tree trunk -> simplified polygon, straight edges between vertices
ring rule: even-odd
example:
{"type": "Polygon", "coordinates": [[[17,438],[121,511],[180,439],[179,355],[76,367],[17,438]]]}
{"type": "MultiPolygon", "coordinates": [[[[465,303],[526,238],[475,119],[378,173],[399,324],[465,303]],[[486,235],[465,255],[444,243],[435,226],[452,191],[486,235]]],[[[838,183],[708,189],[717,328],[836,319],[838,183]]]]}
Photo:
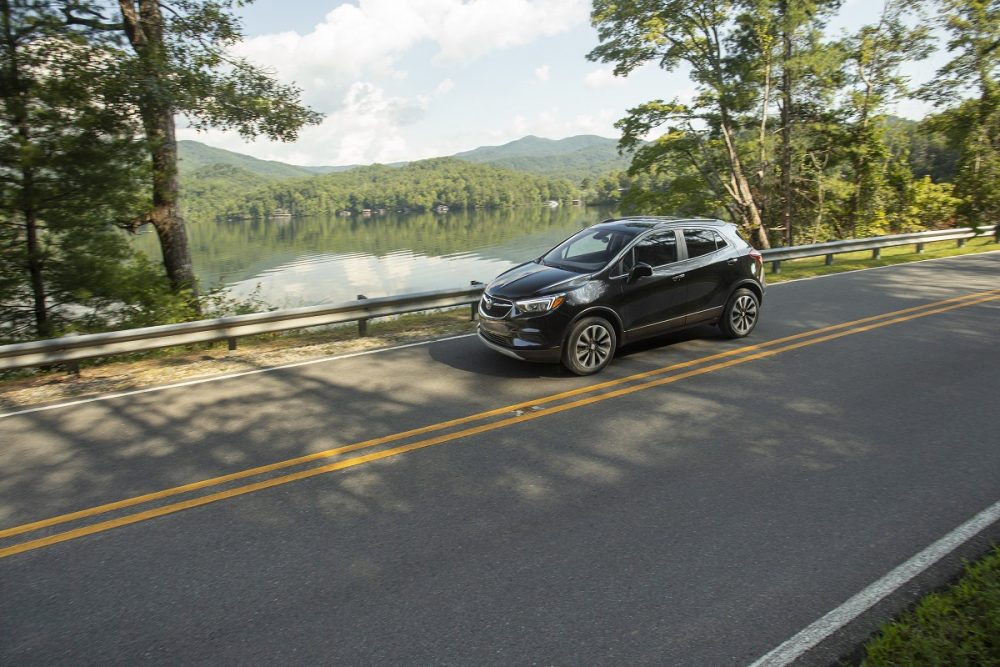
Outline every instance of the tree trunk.
{"type": "Polygon", "coordinates": [[[44,284],[43,273],[44,258],[38,237],[38,223],[37,216],[30,198],[34,196],[33,173],[30,168],[24,168],[22,172],[22,185],[24,202],[20,208],[25,222],[27,246],[27,263],[33,298],[33,308],[36,326],[36,330],[38,338],[46,338],[52,335],[52,327],[47,308],[47,297],[44,284]]]}
{"type": "Polygon", "coordinates": [[[143,122],[149,144],[152,161],[152,207],[150,219],[157,233],[161,247],[165,269],[174,290],[187,289],[195,291],[197,286],[190,254],[185,224],[180,215],[178,204],[177,149],[173,113],[168,109],[157,109],[143,112],[143,122]]]}
{"type": "Polygon", "coordinates": [[[743,223],[750,236],[750,241],[757,249],[766,249],[770,247],[766,229],[762,220],[759,209],[754,199],[738,153],[734,144],[727,110],[722,109],[720,129],[724,139],[730,168],[731,184],[731,195],[742,212],[743,223]]]}
{"type": "Polygon", "coordinates": [[[792,213],[792,191],[791,182],[792,156],[791,137],[792,77],[789,64],[792,57],[792,38],[789,27],[788,6],[787,0],[781,0],[779,10],[781,15],[783,48],[782,57],[781,107],[780,187],[781,209],[781,221],[784,228],[785,246],[793,246],[792,213]]]}
{"type": "Polygon", "coordinates": [[[44,258],[38,235],[38,220],[35,198],[35,171],[31,163],[30,151],[23,150],[31,145],[31,136],[26,97],[26,84],[21,76],[17,47],[17,41],[11,21],[11,8],[8,0],[0,0],[0,9],[4,34],[4,45],[8,59],[4,95],[7,99],[6,105],[12,122],[17,131],[18,143],[21,147],[19,192],[17,196],[17,208],[24,220],[27,259],[26,263],[32,295],[36,333],[39,338],[49,337],[53,332],[47,308],[47,301],[43,273],[44,258]]]}
{"type": "Polygon", "coordinates": [[[164,39],[164,24],[159,2],[153,0],[134,0],[119,0],[125,34],[138,56],[145,74],[144,89],[140,97],[139,105],[152,163],[152,207],[150,218],[159,238],[166,272],[174,291],[191,290],[194,295],[198,292],[190,254],[185,225],[178,208],[177,150],[173,110],[158,91],[167,73],[162,69],[166,58],[164,39]]]}
{"type": "Polygon", "coordinates": [[[853,170],[853,189],[848,212],[848,227],[852,238],[857,236],[857,226],[863,202],[867,198],[868,190],[868,179],[864,171],[869,167],[866,154],[857,150],[861,146],[866,152],[869,146],[868,127],[868,105],[870,97],[871,85],[868,84],[861,113],[861,117],[859,123],[860,131],[855,139],[855,150],[851,158],[853,170]]]}

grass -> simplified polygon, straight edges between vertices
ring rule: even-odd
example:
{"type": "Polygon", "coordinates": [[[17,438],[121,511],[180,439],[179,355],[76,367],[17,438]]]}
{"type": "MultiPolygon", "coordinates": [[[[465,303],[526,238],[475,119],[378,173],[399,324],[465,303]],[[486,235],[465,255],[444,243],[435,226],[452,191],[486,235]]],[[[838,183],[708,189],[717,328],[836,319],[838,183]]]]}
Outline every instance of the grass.
{"type": "Polygon", "coordinates": [[[926,596],[914,609],[886,626],[865,646],[862,667],[929,667],[933,666],[964,667],[984,667],[1000,665],[1000,547],[995,547],[991,553],[973,565],[967,566],[963,578],[946,591],[926,596]]]}
{"type": "Polygon", "coordinates": [[[771,265],[765,261],[768,284],[847,271],[893,265],[935,258],[951,257],[1000,250],[993,236],[968,239],[964,246],[959,248],[956,241],[942,241],[925,244],[924,253],[916,253],[914,244],[882,249],[880,259],[873,259],[871,250],[834,255],[834,264],[826,266],[824,257],[795,260],[785,260],[781,262],[781,273],[771,273],[771,265]]]}

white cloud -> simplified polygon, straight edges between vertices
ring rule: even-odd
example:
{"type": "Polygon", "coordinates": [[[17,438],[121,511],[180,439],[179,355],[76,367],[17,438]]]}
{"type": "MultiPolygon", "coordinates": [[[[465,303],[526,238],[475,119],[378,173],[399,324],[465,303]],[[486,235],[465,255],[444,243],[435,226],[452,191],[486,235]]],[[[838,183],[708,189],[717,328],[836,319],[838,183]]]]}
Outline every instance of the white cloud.
{"type": "Polygon", "coordinates": [[[539,67],[534,70],[535,77],[540,81],[544,82],[550,80],[550,68],[547,64],[539,67]]]}
{"type": "Polygon", "coordinates": [[[307,101],[322,108],[332,108],[346,87],[358,79],[389,76],[403,77],[405,73],[396,70],[407,51],[424,41],[439,47],[434,61],[465,64],[493,51],[529,43],[586,24],[590,4],[585,0],[454,0],[358,0],[357,4],[345,3],[335,8],[308,34],[284,32],[250,38],[233,48],[236,54],[275,71],[281,79],[295,82],[306,91],[307,101]]]}
{"type": "Polygon", "coordinates": [[[258,142],[248,145],[235,133],[216,130],[200,133],[188,128],[178,128],[178,139],[191,139],[260,158],[304,165],[341,165],[397,162],[412,159],[411,150],[404,136],[404,127],[419,120],[427,110],[428,98],[423,95],[411,100],[387,95],[384,90],[369,82],[355,82],[348,89],[342,100],[341,109],[326,116],[322,124],[303,129],[297,143],[258,142]]]}
{"type": "Polygon", "coordinates": [[[455,82],[451,78],[446,78],[438,84],[435,90],[435,95],[438,96],[444,95],[453,90],[455,86],[455,82]]]}
{"type": "Polygon", "coordinates": [[[600,88],[615,85],[621,85],[625,83],[625,78],[615,76],[612,68],[598,68],[587,73],[584,78],[585,85],[590,88],[600,88]]]}
{"type": "Polygon", "coordinates": [[[461,0],[429,0],[428,5],[434,5],[437,12],[428,15],[432,38],[440,47],[438,60],[467,62],[493,51],[529,43],[539,38],[554,35],[586,22],[589,15],[589,1],[582,0],[476,0],[466,3],[461,0]]]}

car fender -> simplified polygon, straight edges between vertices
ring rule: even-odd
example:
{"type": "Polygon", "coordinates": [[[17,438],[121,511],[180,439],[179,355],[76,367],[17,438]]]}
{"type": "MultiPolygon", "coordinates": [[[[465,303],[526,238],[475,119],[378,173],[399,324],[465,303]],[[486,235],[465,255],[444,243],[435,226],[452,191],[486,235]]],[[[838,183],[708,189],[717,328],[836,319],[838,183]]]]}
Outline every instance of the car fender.
{"type": "Polygon", "coordinates": [[[614,309],[607,306],[591,306],[580,312],[574,317],[566,328],[567,334],[576,322],[586,317],[597,316],[601,316],[608,320],[615,329],[616,335],[620,344],[622,340],[623,332],[623,324],[618,314],[614,309]]]}
{"type": "Polygon", "coordinates": [[[727,295],[725,302],[728,304],[733,294],[738,290],[742,288],[747,288],[754,292],[758,297],[759,304],[763,302],[765,288],[758,282],[752,279],[745,278],[736,282],[732,287],[727,295]]]}

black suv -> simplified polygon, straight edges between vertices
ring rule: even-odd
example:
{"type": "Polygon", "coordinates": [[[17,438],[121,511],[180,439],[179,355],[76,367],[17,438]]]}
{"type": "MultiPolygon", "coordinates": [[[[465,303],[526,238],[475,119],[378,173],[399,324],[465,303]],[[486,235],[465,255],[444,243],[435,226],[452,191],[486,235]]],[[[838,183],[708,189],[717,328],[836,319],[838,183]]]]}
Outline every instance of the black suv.
{"type": "Polygon", "coordinates": [[[572,372],[583,375],[599,372],[611,361],[618,346],[674,329],[704,323],[718,323],[725,335],[736,338],[748,335],[756,325],[765,287],[762,256],[738,236],[735,225],[716,220],[655,217],[635,217],[604,221],[575,234],[539,258],[506,271],[487,286],[479,305],[479,338],[490,348],[518,359],[543,362],[561,362],[572,372]]]}

